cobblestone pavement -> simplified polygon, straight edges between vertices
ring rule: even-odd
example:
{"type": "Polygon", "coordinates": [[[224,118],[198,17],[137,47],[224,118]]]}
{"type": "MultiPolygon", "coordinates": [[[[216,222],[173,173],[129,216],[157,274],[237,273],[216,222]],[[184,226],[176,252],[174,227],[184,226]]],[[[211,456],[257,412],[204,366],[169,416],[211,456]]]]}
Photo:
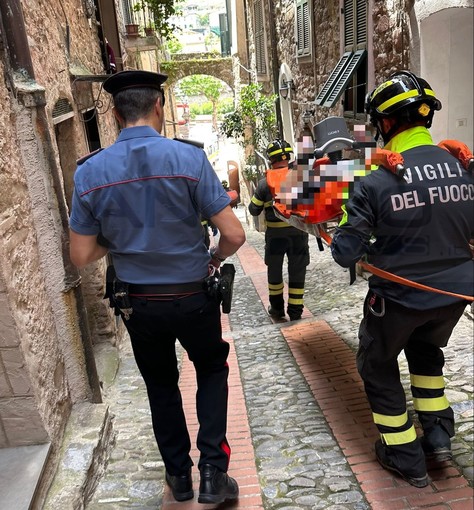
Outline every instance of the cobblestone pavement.
{"type": "MultiPolygon", "coordinates": [[[[364,510],[370,508],[364,493],[349,466],[281,332],[282,323],[274,323],[267,314],[251,278],[243,273],[238,256],[230,260],[237,268],[232,312],[229,317],[235,349],[237,355],[264,506],[266,510],[326,509],[335,510],[364,510]]],[[[134,509],[159,509],[163,507],[164,470],[153,436],[145,390],[128,343],[121,352],[122,362],[114,384],[107,388],[105,397],[115,415],[114,427],[117,432],[117,444],[104,475],[87,510],[134,509]]],[[[305,304],[316,320],[323,320],[355,351],[357,344],[357,333],[368,283],[361,277],[350,287],[348,273],[333,262],[329,250],[318,251],[315,239],[310,238],[311,258],[306,285],[305,304]]],[[[447,394],[456,413],[456,436],[453,441],[454,461],[472,486],[473,482],[473,322],[467,312],[457,326],[446,352],[447,394]]],[[[263,255],[264,235],[248,229],[247,242],[263,255]]],[[[406,363],[401,357],[400,362],[402,374],[407,375],[406,363]]]]}

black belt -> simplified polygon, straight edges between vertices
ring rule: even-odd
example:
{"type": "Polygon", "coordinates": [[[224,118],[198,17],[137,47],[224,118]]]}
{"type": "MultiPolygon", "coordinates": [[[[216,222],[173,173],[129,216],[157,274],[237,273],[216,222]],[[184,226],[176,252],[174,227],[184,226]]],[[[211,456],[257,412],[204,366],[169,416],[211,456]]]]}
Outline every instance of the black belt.
{"type": "Polygon", "coordinates": [[[129,284],[128,290],[130,295],[152,296],[157,295],[178,295],[198,292],[204,290],[203,281],[196,282],[192,282],[179,284],[129,284]]]}

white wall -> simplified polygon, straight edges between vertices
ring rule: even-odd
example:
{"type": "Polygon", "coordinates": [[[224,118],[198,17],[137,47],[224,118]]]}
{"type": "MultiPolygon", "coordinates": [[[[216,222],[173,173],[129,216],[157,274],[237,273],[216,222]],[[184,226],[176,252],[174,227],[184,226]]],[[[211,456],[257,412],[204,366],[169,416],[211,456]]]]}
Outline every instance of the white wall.
{"type": "Polygon", "coordinates": [[[472,149],[474,136],[473,126],[474,94],[474,77],[473,70],[474,54],[473,50],[474,42],[473,22],[474,18],[474,8],[448,8],[432,14],[420,21],[420,56],[421,70],[420,75],[427,80],[444,106],[441,111],[436,112],[431,130],[435,143],[443,139],[457,139],[465,143],[472,149]]]}

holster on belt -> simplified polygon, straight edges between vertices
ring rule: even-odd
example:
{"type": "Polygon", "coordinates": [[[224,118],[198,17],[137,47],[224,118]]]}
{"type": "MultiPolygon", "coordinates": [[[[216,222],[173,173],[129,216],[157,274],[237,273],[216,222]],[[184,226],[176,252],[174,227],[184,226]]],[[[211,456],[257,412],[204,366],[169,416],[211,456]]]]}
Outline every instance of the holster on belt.
{"type": "Polygon", "coordinates": [[[103,299],[109,299],[109,306],[114,309],[114,313],[116,316],[120,315],[120,311],[116,305],[113,299],[113,294],[114,282],[116,275],[115,269],[113,265],[109,265],[106,270],[106,274],[105,293],[103,299]]]}
{"type": "Polygon", "coordinates": [[[223,265],[220,269],[220,274],[219,287],[221,296],[222,312],[228,314],[231,310],[231,306],[233,291],[233,285],[235,274],[235,265],[228,263],[223,265]]]}
{"type": "Polygon", "coordinates": [[[233,290],[233,285],[235,274],[235,265],[228,263],[223,265],[211,275],[204,280],[204,287],[209,296],[222,305],[222,312],[228,314],[231,310],[231,306],[233,290]]]}
{"type": "Polygon", "coordinates": [[[122,313],[125,319],[128,320],[133,311],[130,301],[128,289],[128,284],[121,281],[116,277],[115,269],[113,265],[108,265],[106,273],[106,282],[104,299],[109,298],[109,306],[114,309],[114,313],[117,317],[122,313]]]}

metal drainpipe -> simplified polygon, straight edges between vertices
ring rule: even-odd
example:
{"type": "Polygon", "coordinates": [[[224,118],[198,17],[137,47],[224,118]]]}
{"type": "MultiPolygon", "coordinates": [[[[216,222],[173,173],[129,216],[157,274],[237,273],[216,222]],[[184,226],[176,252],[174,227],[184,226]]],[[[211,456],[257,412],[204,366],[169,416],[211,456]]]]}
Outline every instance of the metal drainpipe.
{"type": "MultiPolygon", "coordinates": [[[[83,345],[86,367],[91,393],[91,401],[95,403],[101,403],[102,399],[99,380],[92,347],[92,343],[82,291],[79,285],[80,281],[80,276],[77,269],[72,264],[69,257],[68,220],[68,214],[58,167],[57,165],[45,109],[44,96],[34,95],[34,101],[37,112],[36,132],[40,137],[51,172],[54,190],[56,194],[62,229],[61,235],[62,255],[65,271],[65,292],[73,288],[77,306],[79,324],[83,345]]],[[[20,0],[1,0],[0,5],[0,13],[3,24],[7,49],[10,65],[12,70],[34,81],[35,77],[20,0]]]]}

